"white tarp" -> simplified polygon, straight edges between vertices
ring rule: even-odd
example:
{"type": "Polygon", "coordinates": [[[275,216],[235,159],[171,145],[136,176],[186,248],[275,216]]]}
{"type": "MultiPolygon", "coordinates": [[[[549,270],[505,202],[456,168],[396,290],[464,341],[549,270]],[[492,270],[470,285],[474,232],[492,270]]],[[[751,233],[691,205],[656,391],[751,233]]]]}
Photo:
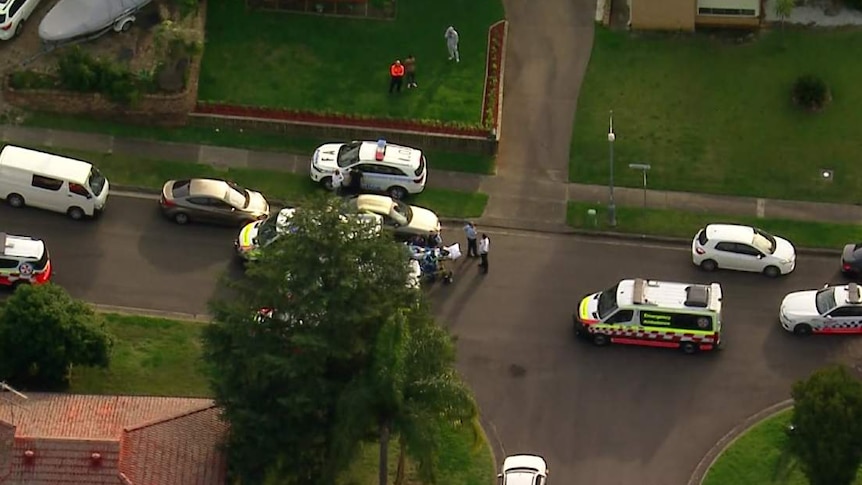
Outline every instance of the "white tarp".
{"type": "Polygon", "coordinates": [[[48,13],[41,22],[39,28],[39,35],[42,40],[48,42],[59,42],[69,40],[89,34],[94,34],[112,26],[115,21],[128,14],[137,11],[151,0],[60,0],[48,13]]]}

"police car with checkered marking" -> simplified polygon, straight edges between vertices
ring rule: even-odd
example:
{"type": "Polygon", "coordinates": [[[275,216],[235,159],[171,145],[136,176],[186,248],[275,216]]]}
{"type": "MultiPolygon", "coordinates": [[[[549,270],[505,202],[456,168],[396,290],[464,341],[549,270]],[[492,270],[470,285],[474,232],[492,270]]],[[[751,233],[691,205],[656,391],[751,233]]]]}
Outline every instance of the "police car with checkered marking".
{"type": "Polygon", "coordinates": [[[42,284],[48,282],[51,276],[52,269],[48,251],[44,242],[36,238],[0,233],[0,286],[7,286],[16,287],[22,284],[42,284]]]}
{"type": "Polygon", "coordinates": [[[384,193],[395,199],[402,199],[408,195],[421,193],[425,188],[427,177],[426,159],[421,150],[389,143],[382,139],[376,142],[370,141],[354,141],[347,143],[333,143],[322,145],[315,150],[311,160],[310,175],[312,180],[322,184],[328,189],[332,190],[332,177],[336,169],[340,169],[343,173],[357,171],[361,172],[360,183],[362,191],[384,193]]]}
{"type": "Polygon", "coordinates": [[[781,324],[784,329],[797,335],[822,334],[862,334],[862,287],[853,282],[845,285],[827,285],[818,290],[807,290],[795,292],[786,295],[780,306],[779,317],[781,324]]]}

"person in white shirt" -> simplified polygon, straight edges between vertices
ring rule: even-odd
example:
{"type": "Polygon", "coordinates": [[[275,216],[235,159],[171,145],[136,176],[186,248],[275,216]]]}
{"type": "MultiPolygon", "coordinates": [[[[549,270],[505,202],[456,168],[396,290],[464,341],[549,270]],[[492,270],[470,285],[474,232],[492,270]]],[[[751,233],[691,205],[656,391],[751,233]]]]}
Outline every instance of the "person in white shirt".
{"type": "Polygon", "coordinates": [[[449,60],[454,60],[455,58],[456,62],[460,62],[460,57],[458,48],[459,40],[459,35],[453,26],[449,26],[446,31],[444,35],[446,41],[449,54],[449,60]]]}
{"type": "Polygon", "coordinates": [[[483,274],[488,274],[488,257],[490,242],[488,235],[483,233],[478,245],[478,249],[479,255],[481,259],[479,266],[482,270],[483,274]]]}
{"type": "Polygon", "coordinates": [[[344,175],[340,169],[336,169],[333,174],[332,179],[332,188],[336,195],[341,195],[342,190],[344,181],[344,175]]]}

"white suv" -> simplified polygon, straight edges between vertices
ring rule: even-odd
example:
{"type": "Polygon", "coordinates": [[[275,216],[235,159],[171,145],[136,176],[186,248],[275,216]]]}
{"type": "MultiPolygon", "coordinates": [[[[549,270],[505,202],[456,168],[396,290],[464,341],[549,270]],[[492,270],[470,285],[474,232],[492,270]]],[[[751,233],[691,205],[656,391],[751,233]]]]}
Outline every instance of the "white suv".
{"type": "Polygon", "coordinates": [[[502,473],[498,475],[498,485],[547,485],[548,470],[545,460],[541,456],[535,455],[526,455],[525,454],[508,456],[504,461],[502,469],[502,473]]]}
{"type": "Polygon", "coordinates": [[[349,170],[361,170],[361,190],[371,192],[384,193],[395,199],[402,199],[408,194],[418,194],[424,190],[427,178],[426,160],[421,150],[388,143],[383,139],[376,141],[353,141],[349,143],[333,143],[322,145],[316,149],[311,160],[310,173],[312,180],[322,184],[328,189],[332,190],[332,177],[336,169],[340,169],[347,178],[349,170]]]}
{"type": "Polygon", "coordinates": [[[21,33],[25,22],[40,3],[40,0],[7,0],[4,2],[0,3],[0,40],[9,40],[17,36],[21,33]]]}
{"type": "Polygon", "coordinates": [[[762,273],[770,277],[775,277],[792,272],[795,268],[796,256],[794,246],[788,241],[751,226],[727,224],[710,224],[699,231],[693,239],[691,249],[693,263],[706,271],[713,271],[719,268],[762,273]]]}

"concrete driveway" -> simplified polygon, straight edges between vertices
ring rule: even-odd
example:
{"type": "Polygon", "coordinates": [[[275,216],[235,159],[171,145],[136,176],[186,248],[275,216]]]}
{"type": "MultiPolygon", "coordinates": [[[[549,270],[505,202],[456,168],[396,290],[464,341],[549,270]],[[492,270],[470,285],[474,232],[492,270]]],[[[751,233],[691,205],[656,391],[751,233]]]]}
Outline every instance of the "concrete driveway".
{"type": "MultiPolygon", "coordinates": [[[[488,432],[499,458],[520,451],[546,455],[556,483],[657,484],[684,483],[702,455],[735,424],[763,407],[788,397],[790,383],[829,361],[855,362],[862,351],[862,342],[853,338],[796,338],[779,329],[775,308],[785,292],[838,280],[835,258],[800,257],[796,273],[774,281],[755,274],[704,274],[691,265],[686,247],[644,244],[532,233],[491,231],[491,273],[480,276],[473,259],[457,260],[455,283],[430,289],[440,323],[448,326],[459,338],[459,366],[476,393],[488,432]],[[719,353],[687,356],[671,350],[628,347],[596,348],[572,337],[571,312],[581,295],[607,287],[622,278],[635,276],[694,282],[721,281],[725,290],[724,337],[728,347],[719,353]]],[[[57,272],[56,281],[77,297],[100,303],[194,313],[206,312],[206,302],[215,294],[217,277],[225,270],[239,275],[238,267],[231,262],[235,229],[194,226],[180,227],[161,218],[154,200],[113,196],[102,219],[78,224],[59,214],[0,206],[3,231],[46,239],[57,272]]],[[[451,240],[461,235],[457,228],[444,235],[451,240]]]]}

